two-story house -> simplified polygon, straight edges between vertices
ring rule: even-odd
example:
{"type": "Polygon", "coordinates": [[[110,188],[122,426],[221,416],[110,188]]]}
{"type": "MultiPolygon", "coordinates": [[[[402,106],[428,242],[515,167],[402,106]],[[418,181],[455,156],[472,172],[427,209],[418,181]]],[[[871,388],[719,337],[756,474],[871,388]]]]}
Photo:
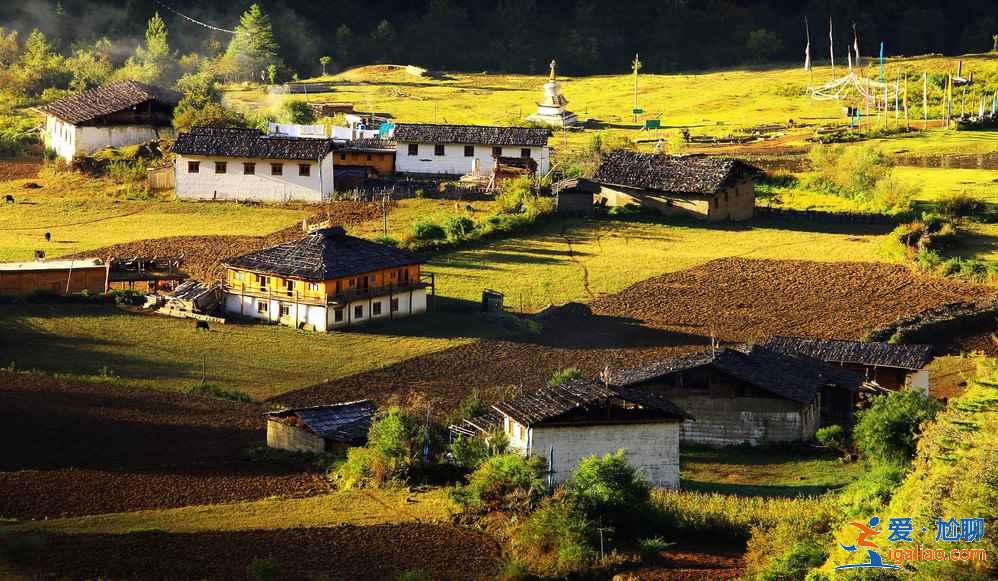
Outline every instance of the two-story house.
{"type": "Polygon", "coordinates": [[[424,282],[421,267],[423,261],[406,251],[348,235],[341,226],[317,229],[302,238],[229,259],[223,263],[226,269],[225,312],[299,328],[326,331],[379,319],[392,319],[427,312],[427,290],[433,284],[424,282]]]}

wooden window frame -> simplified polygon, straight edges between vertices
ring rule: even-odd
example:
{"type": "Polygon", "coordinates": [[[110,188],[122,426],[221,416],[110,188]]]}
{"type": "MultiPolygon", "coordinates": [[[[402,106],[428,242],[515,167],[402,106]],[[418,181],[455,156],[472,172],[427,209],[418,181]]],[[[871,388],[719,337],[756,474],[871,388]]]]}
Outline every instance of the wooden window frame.
{"type": "Polygon", "coordinates": [[[290,311],[291,307],[290,304],[284,303],[279,303],[279,308],[280,316],[285,317],[290,317],[290,311]]]}
{"type": "Polygon", "coordinates": [[[372,310],[371,315],[372,317],[376,316],[380,316],[382,313],[382,305],[381,301],[373,301],[372,304],[372,310]]]}
{"type": "Polygon", "coordinates": [[[395,313],[395,312],[399,312],[400,309],[399,300],[398,298],[391,298],[390,301],[390,312],[395,313]]]}
{"type": "Polygon", "coordinates": [[[269,315],[269,303],[264,301],[257,301],[257,314],[265,314],[265,313],[269,315]]]}
{"type": "Polygon", "coordinates": [[[187,163],[187,173],[192,174],[198,174],[200,167],[200,161],[193,161],[189,160],[187,163]]]}
{"type": "Polygon", "coordinates": [[[520,157],[523,158],[531,158],[531,149],[529,148],[521,148],[520,153],[520,157]]]}
{"type": "Polygon", "coordinates": [[[271,176],[283,176],[283,171],[284,163],[270,163],[271,171],[271,176]]]}
{"type": "Polygon", "coordinates": [[[353,310],[353,319],[360,319],[364,318],[363,311],[363,305],[354,305],[353,310]]]}
{"type": "Polygon", "coordinates": [[[418,144],[411,143],[407,145],[407,155],[412,156],[419,156],[419,148],[418,144]]]}
{"type": "Polygon", "coordinates": [[[434,144],[434,156],[438,157],[442,157],[446,155],[446,150],[445,145],[441,144],[434,144]]]}
{"type": "Polygon", "coordinates": [[[344,318],[344,309],[342,308],[337,308],[335,309],[334,310],[334,322],[343,322],[344,318]]]}
{"type": "Polygon", "coordinates": [[[501,157],[502,155],[502,147],[500,146],[493,146],[492,149],[492,156],[495,157],[501,157]]]}
{"type": "Polygon", "coordinates": [[[227,161],[215,161],[215,174],[227,174],[227,161]]]}
{"type": "Polygon", "coordinates": [[[474,149],[475,149],[473,145],[465,145],[464,148],[464,157],[474,157],[474,153],[475,155],[474,149]]]}
{"type": "Polygon", "coordinates": [[[243,175],[255,175],[256,162],[243,162],[243,175]]]}
{"type": "Polygon", "coordinates": [[[298,175],[301,177],[311,177],[311,170],[312,164],[308,163],[298,163],[298,175]]]}

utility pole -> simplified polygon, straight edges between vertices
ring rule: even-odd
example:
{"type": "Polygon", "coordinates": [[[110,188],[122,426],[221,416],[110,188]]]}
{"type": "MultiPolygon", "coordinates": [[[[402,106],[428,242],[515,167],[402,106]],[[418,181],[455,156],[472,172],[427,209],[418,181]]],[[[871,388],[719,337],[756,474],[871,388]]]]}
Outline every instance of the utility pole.
{"type": "Polygon", "coordinates": [[[635,123],[638,121],[638,75],[639,71],[642,67],[642,63],[639,59],[639,55],[637,53],[632,63],[632,69],[634,74],[633,105],[633,119],[635,123]]]}

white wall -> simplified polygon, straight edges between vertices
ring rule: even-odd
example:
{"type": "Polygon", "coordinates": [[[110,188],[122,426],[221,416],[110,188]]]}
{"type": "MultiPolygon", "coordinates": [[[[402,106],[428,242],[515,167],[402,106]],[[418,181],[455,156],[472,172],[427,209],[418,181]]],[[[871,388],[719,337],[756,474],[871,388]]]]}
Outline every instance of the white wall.
{"type": "Polygon", "coordinates": [[[174,132],[173,128],[138,125],[108,126],[78,126],[64,122],[53,116],[47,116],[45,144],[68,162],[78,155],[87,155],[108,147],[121,147],[145,143],[163,138],[173,138],[174,132]]]}
{"type": "Polygon", "coordinates": [[[331,152],[319,163],[312,161],[258,159],[254,158],[231,158],[177,155],[175,163],[176,192],[178,199],[227,200],[250,200],[270,202],[302,201],[307,202],[320,202],[328,200],[333,190],[333,162],[331,152]],[[310,176],[299,176],[299,163],[310,163],[311,169],[310,176]],[[243,164],[248,162],[256,163],[255,174],[243,175],[243,164]],[[271,163],[282,163],[284,167],[281,176],[271,175],[271,163]],[[215,174],[215,161],[226,161],[226,174],[215,174]],[[188,161],[199,161],[199,173],[188,173],[188,161]]]}
{"type": "Polygon", "coordinates": [[[908,374],[906,378],[907,388],[928,397],[930,388],[930,375],[928,369],[924,368],[916,372],[908,374]]]}
{"type": "MultiPolygon", "coordinates": [[[[479,159],[479,166],[482,174],[489,174],[494,164],[491,145],[474,145],[474,155],[468,158],[464,154],[465,144],[444,144],[445,155],[439,156],[434,155],[435,145],[428,143],[418,144],[419,148],[418,155],[414,156],[408,155],[408,143],[398,143],[396,151],[396,172],[413,173],[463,175],[470,173],[474,167],[475,159],[479,159]]],[[[550,169],[549,147],[503,146],[502,155],[506,157],[520,157],[521,149],[528,148],[531,156],[538,165],[538,174],[545,175],[550,169]]]]}
{"type": "MultiPolygon", "coordinates": [[[[391,296],[387,295],[354,301],[343,307],[342,320],[338,322],[335,319],[337,310],[331,306],[327,311],[327,328],[331,329],[345,327],[364,323],[374,319],[402,318],[410,315],[410,291],[402,291],[391,296]],[[398,311],[390,313],[390,299],[395,297],[398,301],[398,311]],[[381,315],[373,315],[374,303],[381,303],[381,315]],[[361,317],[356,316],[356,306],[361,308],[361,317]]],[[[426,289],[414,289],[412,292],[411,311],[413,315],[427,312],[426,289]]]]}
{"type": "Polygon", "coordinates": [[[505,423],[511,447],[525,454],[537,455],[549,460],[552,446],[554,450],[554,481],[563,482],[571,476],[571,472],[583,458],[595,454],[601,456],[624,448],[629,463],[644,472],[654,486],[679,488],[679,422],[660,422],[617,424],[520,428],[521,438],[516,438],[516,429],[510,424],[516,424],[507,417],[505,423]]]}

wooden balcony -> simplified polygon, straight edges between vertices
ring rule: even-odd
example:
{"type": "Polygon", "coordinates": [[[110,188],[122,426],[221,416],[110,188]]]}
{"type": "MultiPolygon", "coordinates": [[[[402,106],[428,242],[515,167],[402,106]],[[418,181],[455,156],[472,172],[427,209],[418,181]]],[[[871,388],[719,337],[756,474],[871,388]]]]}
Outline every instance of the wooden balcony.
{"type": "Polygon", "coordinates": [[[420,280],[407,282],[400,284],[385,286],[351,289],[344,292],[330,294],[324,297],[318,297],[314,295],[305,295],[299,291],[287,291],[280,287],[263,289],[243,284],[236,285],[226,284],[223,288],[228,293],[264,299],[307,305],[342,307],[351,302],[361,300],[390,296],[396,296],[416,290],[429,288],[432,294],[435,294],[435,278],[434,273],[422,273],[420,280]]]}

